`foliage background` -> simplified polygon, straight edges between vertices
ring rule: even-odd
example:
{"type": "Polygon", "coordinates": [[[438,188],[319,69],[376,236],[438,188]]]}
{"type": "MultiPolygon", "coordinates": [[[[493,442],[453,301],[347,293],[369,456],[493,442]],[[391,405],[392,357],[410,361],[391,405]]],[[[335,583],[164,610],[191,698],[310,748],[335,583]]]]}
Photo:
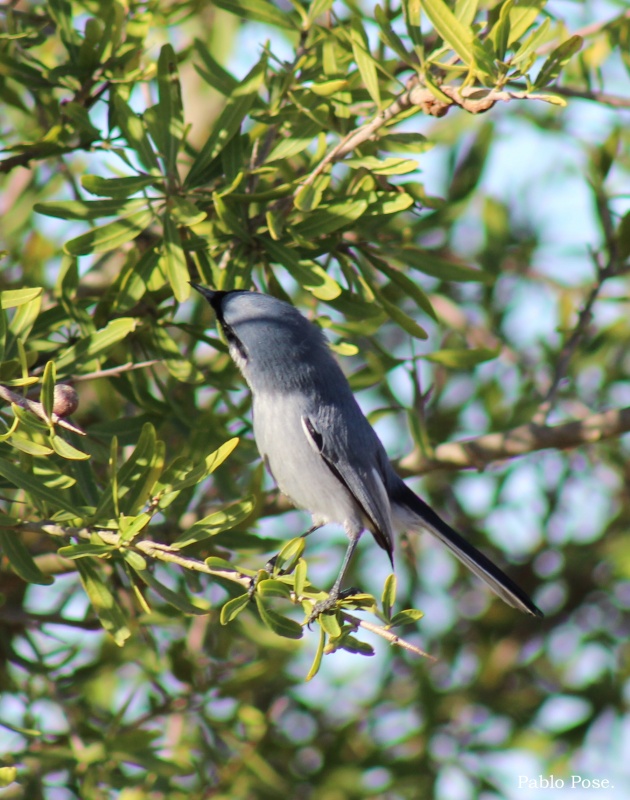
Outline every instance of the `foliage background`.
{"type": "MultiPolygon", "coordinates": [[[[244,2],[54,2],[4,4],[0,64],[2,103],[2,367],[0,686],[0,737],[5,798],[402,798],[543,797],[541,785],[519,786],[519,776],[608,781],[607,797],[627,797],[630,740],[627,636],[630,593],[628,436],[630,427],[628,141],[630,17],[624,3],[482,2],[388,4],[244,2]],[[305,530],[307,517],[286,507],[262,472],[250,433],[249,400],[201,301],[189,296],[188,277],[222,288],[254,286],[286,297],[325,327],[363,404],[401,470],[450,521],[504,563],[547,614],[542,622],[526,619],[494,599],[433,543],[404,539],[397,555],[398,594],[394,609],[420,608],[426,616],[399,633],[438,659],[430,662],[359,629],[356,638],[373,646],[373,657],[347,652],[361,646],[343,636],[311,682],[304,682],[321,639],[316,629],[295,640],[303,613],[271,582],[257,610],[237,599],[244,589],[219,557],[255,571],[280,544],[305,530]],[[80,403],[71,418],[86,437],[52,422],[54,382],[73,383],[80,403]],[[36,414],[16,404],[28,390],[42,399],[36,414]],[[476,114],[506,86],[517,95],[476,114]],[[235,619],[220,625],[220,610],[231,597],[235,619]],[[378,124],[378,108],[393,116],[388,127],[378,124]],[[452,447],[467,438],[477,447],[452,447]]],[[[326,530],[307,542],[308,576],[327,587],[338,567],[343,536],[326,530]]],[[[379,599],[389,568],[366,536],[352,580],[379,599]]]]}

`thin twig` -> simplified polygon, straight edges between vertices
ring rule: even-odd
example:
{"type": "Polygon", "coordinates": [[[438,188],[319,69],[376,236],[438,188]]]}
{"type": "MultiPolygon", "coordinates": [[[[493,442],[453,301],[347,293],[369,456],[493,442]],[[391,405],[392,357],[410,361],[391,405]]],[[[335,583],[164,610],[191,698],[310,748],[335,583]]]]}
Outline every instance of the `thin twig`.
{"type": "Polygon", "coordinates": [[[387,640],[390,644],[395,645],[414,653],[422,657],[425,657],[433,661],[437,660],[435,657],[427,653],[416,646],[405,640],[387,628],[356,617],[342,610],[341,614],[345,621],[348,622],[356,628],[360,627],[377,635],[387,640]]]}
{"type": "Polygon", "coordinates": [[[104,377],[113,377],[129,371],[147,368],[162,362],[157,359],[137,363],[129,362],[119,366],[95,371],[90,373],[72,376],[66,380],[71,383],[96,379],[104,377]]]}

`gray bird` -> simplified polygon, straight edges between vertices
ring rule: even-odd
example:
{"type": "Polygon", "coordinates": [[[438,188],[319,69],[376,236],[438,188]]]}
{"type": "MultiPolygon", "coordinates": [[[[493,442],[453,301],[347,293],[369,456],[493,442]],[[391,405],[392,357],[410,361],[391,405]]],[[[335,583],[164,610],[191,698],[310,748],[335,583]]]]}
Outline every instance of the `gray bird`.
{"type": "Polygon", "coordinates": [[[322,331],[291,305],[272,296],[250,291],[217,291],[192,283],[211,305],[227,341],[230,353],[252,392],[254,433],[259,452],[280,490],[297,506],[312,513],[314,529],[332,521],[343,525],[349,541],[340,571],[327,599],[315,605],[310,620],[333,607],[341,595],[342,581],[363,530],[368,529],[393,562],[393,539],[395,530],[427,530],[444,543],[463,563],[509,605],[534,616],[543,616],[525,592],[489,559],[458,534],[402,481],[390,464],[385,449],[357,403],[346,378],[328,346],[322,331]]]}

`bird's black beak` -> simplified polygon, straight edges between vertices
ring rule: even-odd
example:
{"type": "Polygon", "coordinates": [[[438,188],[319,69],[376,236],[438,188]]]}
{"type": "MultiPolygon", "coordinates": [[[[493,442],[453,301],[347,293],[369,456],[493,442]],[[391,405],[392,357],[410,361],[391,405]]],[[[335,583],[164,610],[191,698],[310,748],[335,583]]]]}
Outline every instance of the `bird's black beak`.
{"type": "Polygon", "coordinates": [[[208,302],[212,304],[214,299],[217,294],[217,291],[211,289],[195,283],[193,282],[189,282],[191,286],[206,298],[208,302]]]}

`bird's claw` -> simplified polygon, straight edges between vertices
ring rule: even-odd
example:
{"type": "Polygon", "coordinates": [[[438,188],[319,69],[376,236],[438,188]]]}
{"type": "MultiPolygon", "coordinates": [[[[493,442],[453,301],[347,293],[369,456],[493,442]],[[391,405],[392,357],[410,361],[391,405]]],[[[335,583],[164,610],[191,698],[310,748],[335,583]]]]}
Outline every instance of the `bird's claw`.
{"type": "Polygon", "coordinates": [[[344,600],[356,594],[360,594],[360,590],[355,587],[350,587],[341,591],[332,590],[326,598],[316,603],[313,608],[305,624],[310,628],[311,624],[322,614],[334,610],[340,600],[344,600]]]}

